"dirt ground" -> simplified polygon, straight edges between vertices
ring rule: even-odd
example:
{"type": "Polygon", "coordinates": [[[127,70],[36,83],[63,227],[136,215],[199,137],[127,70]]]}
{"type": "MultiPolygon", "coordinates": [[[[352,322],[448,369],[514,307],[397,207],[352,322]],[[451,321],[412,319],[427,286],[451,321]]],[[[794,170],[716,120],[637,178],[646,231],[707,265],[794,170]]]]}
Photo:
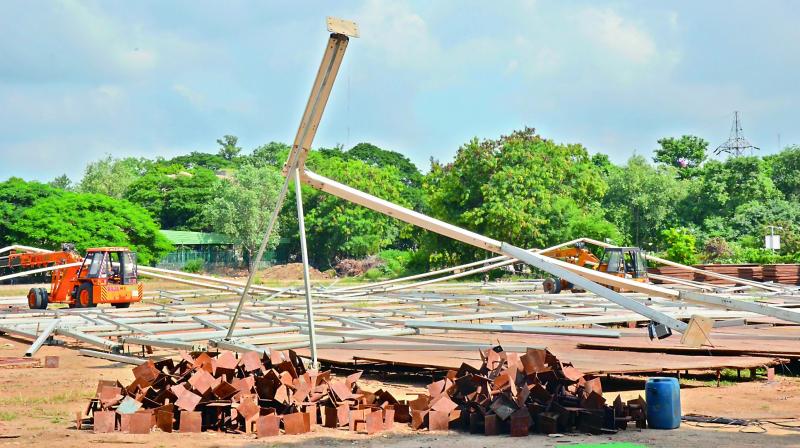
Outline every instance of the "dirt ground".
{"type": "MultiPolygon", "coordinates": [[[[45,346],[36,355],[42,359],[47,355],[60,356],[60,365],[57,369],[35,368],[0,368],[0,447],[54,446],[68,448],[99,444],[106,446],[143,446],[176,447],[190,444],[195,448],[207,447],[288,446],[369,446],[425,447],[440,446],[466,448],[473,447],[504,446],[511,442],[507,436],[488,437],[457,432],[416,432],[399,423],[391,432],[373,436],[354,434],[347,431],[317,427],[312,433],[301,436],[282,436],[270,439],[257,439],[251,435],[206,433],[186,434],[153,432],[149,435],[103,434],[75,430],[75,412],[85,408],[100,379],[119,379],[124,383],[132,380],[131,366],[80,356],[70,348],[45,346]]],[[[671,431],[647,430],[628,430],[609,436],[566,435],[562,437],[531,435],[523,442],[528,446],[567,446],[578,443],[599,444],[614,442],[627,442],[653,447],[686,446],[800,446],[800,432],[768,424],[762,427],[730,428],[689,426],[685,422],[680,429],[671,431]]],[[[779,377],[773,384],[760,380],[719,387],[683,387],[682,402],[684,413],[745,418],[773,419],[800,416],[800,378],[779,377]]],[[[367,389],[387,388],[400,398],[420,392],[423,383],[392,383],[388,385],[375,379],[367,379],[362,382],[367,389]]],[[[0,357],[20,357],[28,345],[25,341],[0,336],[0,357]]],[[[642,390],[634,389],[622,392],[624,398],[643,394],[642,390]]],[[[606,395],[613,400],[614,392],[606,395]]],[[[644,383],[633,383],[635,388],[644,383]]]]}

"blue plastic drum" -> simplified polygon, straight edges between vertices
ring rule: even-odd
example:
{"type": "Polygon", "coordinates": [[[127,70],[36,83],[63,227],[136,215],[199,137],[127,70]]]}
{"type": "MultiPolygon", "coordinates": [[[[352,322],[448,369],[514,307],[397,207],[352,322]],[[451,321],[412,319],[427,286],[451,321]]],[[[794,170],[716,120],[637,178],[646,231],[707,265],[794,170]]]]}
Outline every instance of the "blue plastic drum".
{"type": "Polygon", "coordinates": [[[676,378],[658,377],[647,379],[645,391],[647,406],[647,418],[649,428],[660,429],[675,429],[680,426],[681,418],[680,391],[679,383],[676,378]]]}

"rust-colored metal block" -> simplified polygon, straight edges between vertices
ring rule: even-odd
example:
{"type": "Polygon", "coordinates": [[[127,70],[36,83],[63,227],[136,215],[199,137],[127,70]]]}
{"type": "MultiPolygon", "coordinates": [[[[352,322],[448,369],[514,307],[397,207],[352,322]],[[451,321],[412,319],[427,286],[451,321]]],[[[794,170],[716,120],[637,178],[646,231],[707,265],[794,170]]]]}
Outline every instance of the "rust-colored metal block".
{"type": "Polygon", "coordinates": [[[410,409],[408,404],[399,403],[394,405],[394,421],[398,423],[410,423],[411,421],[410,409]]]}
{"type": "Polygon", "coordinates": [[[386,407],[383,412],[383,430],[392,430],[395,420],[395,411],[393,407],[386,407]]]}
{"type": "Polygon", "coordinates": [[[242,415],[246,422],[252,421],[258,416],[260,409],[256,403],[250,398],[246,398],[238,405],[237,411],[242,415]]]}
{"type": "Polygon", "coordinates": [[[310,425],[313,426],[319,424],[318,413],[318,409],[316,405],[306,405],[305,408],[305,412],[309,414],[310,420],[310,425]]]}
{"type": "Polygon", "coordinates": [[[278,436],[280,433],[280,424],[281,418],[276,414],[268,414],[258,418],[256,427],[257,429],[257,438],[278,436]]]}
{"type": "Polygon", "coordinates": [[[338,426],[337,412],[337,408],[330,407],[325,405],[322,409],[323,409],[323,426],[330,428],[334,428],[338,426]]]}
{"type": "Polygon", "coordinates": [[[148,360],[148,361],[134,368],[133,371],[135,378],[147,382],[148,384],[152,384],[156,380],[159,373],[152,360],[148,360]]]}
{"type": "Polygon", "coordinates": [[[216,382],[216,378],[214,378],[211,374],[204,370],[198,370],[195,374],[194,373],[188,381],[192,388],[200,394],[203,395],[210,389],[213,387],[216,382]]]}
{"type": "Polygon", "coordinates": [[[180,416],[179,431],[182,433],[197,433],[201,432],[202,428],[202,416],[201,412],[189,411],[181,411],[180,416]]]}
{"type": "Polygon", "coordinates": [[[287,414],[282,417],[284,425],[284,430],[286,434],[291,435],[302,434],[306,432],[305,429],[306,427],[304,417],[305,413],[297,412],[298,413],[287,414]]]}
{"type": "Polygon", "coordinates": [[[201,396],[188,391],[183,394],[179,396],[175,404],[181,409],[185,411],[193,411],[199,403],[201,399],[201,396]]]}
{"type": "Polygon", "coordinates": [[[174,422],[174,405],[169,404],[157,408],[154,412],[156,420],[156,425],[161,431],[169,433],[173,432],[174,422]]]}
{"type": "MultiPolygon", "coordinates": [[[[350,410],[348,419],[349,423],[349,431],[357,431],[360,429],[358,427],[359,423],[365,423],[367,415],[372,412],[370,409],[359,409],[355,410],[350,410]]],[[[364,426],[363,431],[367,430],[364,426]]]]}
{"type": "Polygon", "coordinates": [[[132,414],[120,414],[120,426],[119,428],[121,432],[126,432],[126,433],[130,431],[130,423],[132,414]]]}
{"type": "Polygon", "coordinates": [[[94,433],[109,433],[115,431],[116,421],[116,411],[95,411],[94,414],[94,433]]]}
{"type": "Polygon", "coordinates": [[[342,404],[336,408],[337,412],[337,426],[344,426],[349,424],[350,412],[350,407],[346,404],[342,404]]]}
{"type": "Polygon", "coordinates": [[[140,411],[130,415],[130,421],[129,434],[149,434],[153,425],[152,426],[152,421],[153,417],[151,412],[147,411],[140,411]]]}
{"type": "Polygon", "coordinates": [[[416,430],[421,428],[424,426],[426,418],[428,414],[428,410],[411,409],[411,427],[416,430]]]}
{"type": "Polygon", "coordinates": [[[372,412],[367,415],[365,421],[366,433],[371,435],[379,432],[384,429],[384,423],[383,414],[380,410],[375,412],[372,412]]]}
{"type": "Polygon", "coordinates": [[[498,424],[498,420],[497,416],[493,414],[489,414],[484,417],[484,434],[488,436],[493,436],[498,434],[499,432],[498,424]]]}
{"type": "Polygon", "coordinates": [[[510,433],[511,437],[524,437],[528,435],[531,422],[530,414],[526,408],[521,408],[510,416],[510,433]]]}
{"type": "Polygon", "coordinates": [[[441,411],[433,410],[428,413],[429,423],[429,431],[445,431],[449,430],[449,413],[441,411]]]}
{"type": "Polygon", "coordinates": [[[58,368],[60,359],[59,356],[45,356],[45,360],[44,367],[47,368],[58,368]]]}

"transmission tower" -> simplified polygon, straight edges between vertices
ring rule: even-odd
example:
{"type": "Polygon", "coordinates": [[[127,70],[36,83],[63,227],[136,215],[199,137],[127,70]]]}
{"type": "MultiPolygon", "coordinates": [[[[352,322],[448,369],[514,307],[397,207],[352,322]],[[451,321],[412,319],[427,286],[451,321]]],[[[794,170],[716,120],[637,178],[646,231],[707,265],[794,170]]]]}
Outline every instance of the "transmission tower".
{"type": "Polygon", "coordinates": [[[754,149],[758,150],[759,148],[752,145],[743,135],[739,111],[734,111],[734,118],[730,133],[729,139],[721,145],[715,149],[714,154],[717,155],[724,152],[736,157],[744,155],[746,149],[750,149],[752,155],[752,150],[754,149]]]}

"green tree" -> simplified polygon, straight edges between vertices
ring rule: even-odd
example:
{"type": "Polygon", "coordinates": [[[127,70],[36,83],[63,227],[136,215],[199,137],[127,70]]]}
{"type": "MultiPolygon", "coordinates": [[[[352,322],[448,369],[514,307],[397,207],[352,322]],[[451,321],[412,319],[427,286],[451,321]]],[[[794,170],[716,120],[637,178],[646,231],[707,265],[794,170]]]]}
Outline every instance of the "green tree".
{"type": "MultiPolygon", "coordinates": [[[[213,195],[204,208],[204,214],[214,231],[233,237],[243,246],[246,261],[250,264],[260,245],[271,214],[275,206],[283,181],[282,175],[276,168],[269,166],[256,167],[251,165],[245,165],[235,173],[234,178],[217,183],[213,191],[213,195]]],[[[272,231],[268,248],[275,248],[279,239],[280,226],[272,231]]]]}
{"type": "Polygon", "coordinates": [[[608,191],[603,200],[607,218],[617,226],[626,236],[624,243],[630,243],[636,246],[649,248],[653,245],[658,245],[663,230],[678,225],[678,217],[674,206],[686,196],[685,182],[675,178],[675,168],[663,165],[652,167],[643,156],[632,156],[624,167],[611,170],[607,178],[608,191]]]}
{"type": "Polygon", "coordinates": [[[63,194],[63,191],[42,183],[36,182],[27,182],[19,178],[13,177],[4,182],[0,183],[0,245],[8,245],[19,243],[18,238],[13,229],[15,223],[20,217],[25,209],[30,207],[39,200],[51,196],[63,194]]]}
{"type": "Polygon", "coordinates": [[[220,146],[218,154],[224,159],[229,161],[233,160],[238,157],[241,151],[241,148],[237,146],[238,142],[238,137],[231,135],[224,135],[222,139],[217,139],[217,144],[220,146]]]}
{"type": "Polygon", "coordinates": [[[382,168],[389,166],[395,167],[400,173],[402,181],[408,185],[420,188],[422,180],[422,175],[416,165],[410,161],[407,157],[395,151],[385,150],[370,143],[359,143],[350,149],[347,154],[370,165],[382,168]]]}
{"type": "Polygon", "coordinates": [[[223,169],[236,167],[235,162],[226,159],[219,155],[199,152],[191,152],[190,154],[175,157],[158,165],[164,166],[179,165],[186,169],[203,168],[213,171],[217,171],[223,169]]]}
{"type": "Polygon", "coordinates": [[[288,153],[291,147],[283,143],[275,142],[271,142],[269,143],[258,147],[253,150],[251,155],[247,157],[247,162],[248,162],[256,166],[263,166],[267,165],[280,168],[285,161],[281,156],[288,153]]]}
{"type": "MultiPolygon", "coordinates": [[[[503,241],[507,241],[522,247],[545,247],[550,244],[582,235],[567,235],[559,226],[563,208],[582,210],[585,216],[605,221],[595,213],[608,187],[599,169],[592,161],[585,148],[578,144],[562,145],[536,135],[533,129],[528,128],[494,140],[479,141],[475,139],[461,147],[452,163],[444,165],[434,161],[425,181],[429,213],[445,221],[503,241]]],[[[483,252],[437,237],[429,249],[432,255],[441,251],[448,262],[474,258],[483,252]]]]}
{"type": "Polygon", "coordinates": [[[785,196],[788,200],[800,201],[800,145],[795,145],[787,148],[777,154],[765,157],[765,161],[770,165],[771,178],[776,186],[785,196]]]}
{"type": "Polygon", "coordinates": [[[81,192],[103,194],[115,198],[123,198],[128,186],[146,171],[151,162],[144,159],[129,158],[117,159],[107,154],[107,156],[95,162],[89,163],[86,168],[82,179],[78,186],[77,190],[81,192]]]}
{"type": "Polygon", "coordinates": [[[680,212],[685,223],[692,223],[699,226],[703,224],[705,219],[712,216],[719,216],[725,218],[731,218],[739,206],[751,201],[758,201],[766,203],[781,198],[781,193],[775,186],[770,176],[768,165],[761,159],[757,157],[731,157],[722,162],[714,160],[707,162],[699,172],[696,178],[687,186],[688,194],[680,206],[680,212]]]}
{"type": "Polygon", "coordinates": [[[656,142],[661,146],[655,152],[654,162],[676,167],[679,169],[678,173],[683,177],[689,177],[694,174],[696,168],[700,166],[707,158],[707,148],[709,143],[703,139],[699,137],[688,135],[684,135],[677,139],[672,137],[662,138],[656,142]]]}
{"type": "MultiPolygon", "coordinates": [[[[311,262],[316,266],[323,268],[330,266],[341,258],[360,258],[370,255],[375,255],[383,249],[393,247],[410,230],[409,226],[397,220],[305,186],[303,192],[305,214],[311,262]]],[[[307,164],[315,172],[365,192],[406,207],[412,206],[405,195],[408,186],[403,182],[400,172],[393,166],[378,167],[368,165],[362,161],[347,157],[341,157],[336,150],[310,152],[307,164]]],[[[295,201],[289,201],[283,213],[286,218],[287,235],[292,241],[292,247],[298,247],[295,201]]]]}
{"type": "Polygon", "coordinates": [[[63,190],[69,191],[73,190],[72,182],[70,178],[66,174],[62,174],[51,181],[47,183],[52,187],[63,190]]]}
{"type": "Polygon", "coordinates": [[[155,167],[130,185],[125,196],[126,199],[147,209],[154,218],[158,220],[162,229],[179,230],[204,231],[210,230],[211,226],[204,213],[206,204],[214,198],[216,185],[221,182],[211,170],[200,167],[184,170],[178,165],[155,167]]]}
{"type": "Polygon", "coordinates": [[[173,248],[159,230],[158,226],[144,209],[129,202],[98,194],[64,192],[39,199],[31,206],[24,210],[11,226],[19,244],[56,249],[66,242],[73,242],[80,252],[90,247],[107,246],[126,246],[137,252],[138,260],[143,264],[153,264],[173,248]]]}
{"type": "Polygon", "coordinates": [[[687,265],[691,265],[697,263],[696,244],[696,238],[687,228],[670,228],[661,232],[667,248],[664,255],[666,259],[679,263],[687,265]]]}

